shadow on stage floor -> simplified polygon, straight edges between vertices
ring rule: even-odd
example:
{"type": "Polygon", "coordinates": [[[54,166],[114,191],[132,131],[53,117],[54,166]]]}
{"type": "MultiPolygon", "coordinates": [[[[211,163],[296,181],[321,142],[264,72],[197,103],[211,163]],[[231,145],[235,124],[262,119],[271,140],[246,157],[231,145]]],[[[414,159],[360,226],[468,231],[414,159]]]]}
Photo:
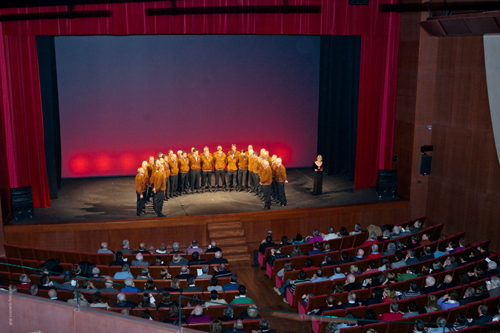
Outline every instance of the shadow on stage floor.
{"type": "MultiPolygon", "coordinates": [[[[77,179],[63,179],[62,188],[58,194],[58,199],[52,200],[52,206],[48,208],[36,208],[32,222],[36,223],[45,222],[61,222],[130,219],[137,219],[135,212],[136,197],[134,183],[134,177],[111,177],[109,178],[77,179]]],[[[287,207],[271,206],[273,210],[282,209],[305,208],[376,202],[380,201],[374,188],[354,190],[354,182],[348,180],[347,175],[325,176],[323,184],[323,195],[317,196],[312,196],[313,176],[313,171],[309,169],[297,169],[287,169],[289,183],[286,185],[287,207]]],[[[262,210],[263,202],[257,197],[250,193],[244,192],[226,192],[220,191],[215,193],[191,194],[171,199],[163,205],[163,213],[167,216],[188,216],[233,213],[254,212],[262,210]]],[[[145,217],[155,217],[152,207],[148,205],[145,217]]],[[[393,200],[399,198],[389,198],[393,200]]]]}

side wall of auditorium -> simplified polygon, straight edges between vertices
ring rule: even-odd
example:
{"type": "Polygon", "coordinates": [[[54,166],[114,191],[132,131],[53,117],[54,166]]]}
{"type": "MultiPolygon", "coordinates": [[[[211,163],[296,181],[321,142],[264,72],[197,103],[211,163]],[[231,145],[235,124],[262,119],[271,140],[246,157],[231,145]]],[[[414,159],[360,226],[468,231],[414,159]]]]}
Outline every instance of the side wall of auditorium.
{"type": "Polygon", "coordinates": [[[500,250],[500,229],[496,225],[500,218],[500,165],[496,153],[489,107],[484,59],[483,37],[460,37],[432,38],[417,26],[418,21],[426,19],[427,14],[404,13],[402,19],[396,127],[395,153],[399,158],[399,193],[410,199],[410,217],[426,215],[429,224],[445,223],[444,233],[449,234],[465,230],[469,241],[492,239],[492,249],[500,250]],[[426,176],[419,175],[421,145],[434,145],[431,175],[426,176]]]}

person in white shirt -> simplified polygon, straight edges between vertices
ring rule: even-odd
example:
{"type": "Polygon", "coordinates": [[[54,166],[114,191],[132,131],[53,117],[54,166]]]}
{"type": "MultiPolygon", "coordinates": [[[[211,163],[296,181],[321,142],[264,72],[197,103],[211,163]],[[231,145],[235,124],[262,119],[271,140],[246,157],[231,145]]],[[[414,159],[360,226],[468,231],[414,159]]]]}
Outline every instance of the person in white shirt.
{"type": "Polygon", "coordinates": [[[329,227],[328,230],[328,234],[322,234],[324,242],[332,239],[340,238],[339,237],[337,233],[335,233],[334,227],[329,227]]]}
{"type": "Polygon", "coordinates": [[[218,296],[218,292],[214,290],[212,290],[210,294],[210,301],[205,302],[206,309],[207,308],[210,306],[226,304],[228,304],[226,300],[224,299],[219,299],[218,296]]]}

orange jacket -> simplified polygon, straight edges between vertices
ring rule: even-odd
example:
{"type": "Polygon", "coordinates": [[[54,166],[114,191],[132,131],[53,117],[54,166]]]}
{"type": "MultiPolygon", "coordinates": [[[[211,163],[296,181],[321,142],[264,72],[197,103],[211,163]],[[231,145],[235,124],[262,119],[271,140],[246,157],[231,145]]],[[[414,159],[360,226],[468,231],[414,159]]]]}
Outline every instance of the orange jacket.
{"type": "Polygon", "coordinates": [[[215,165],[215,169],[220,170],[221,170],[225,169],[226,165],[226,156],[223,152],[220,157],[217,151],[213,155],[215,165]]]}
{"type": "Polygon", "coordinates": [[[154,187],[156,190],[157,191],[165,191],[166,189],[165,174],[160,171],[156,171],[154,177],[154,187]]]}
{"type": "Polygon", "coordinates": [[[245,155],[247,154],[240,154],[238,158],[238,168],[241,169],[245,170],[248,169],[248,165],[249,161],[247,156],[245,155]]]}
{"type": "Polygon", "coordinates": [[[207,171],[212,171],[214,160],[213,156],[210,154],[209,153],[208,158],[204,155],[206,154],[201,154],[203,155],[200,155],[202,166],[202,171],[209,172],[207,171]]]}
{"type": "Polygon", "coordinates": [[[178,158],[177,161],[179,170],[181,173],[185,173],[189,172],[190,169],[189,164],[189,160],[187,157],[185,160],[182,158],[178,158]]]}
{"type": "Polygon", "coordinates": [[[170,175],[173,176],[178,175],[179,171],[178,165],[177,164],[177,160],[174,162],[173,160],[169,160],[168,164],[169,166],[170,171],[170,175]]]}
{"type": "Polygon", "coordinates": [[[283,165],[282,163],[279,167],[276,167],[275,176],[275,181],[278,182],[283,182],[287,180],[286,169],[283,165]]]}
{"type": "Polygon", "coordinates": [[[190,168],[193,170],[201,170],[201,159],[199,155],[198,154],[197,159],[194,158],[196,157],[192,154],[188,154],[188,159],[190,163],[190,168]]]}
{"type": "Polygon", "coordinates": [[[227,158],[227,167],[228,171],[237,171],[238,169],[238,158],[235,153],[234,157],[231,157],[231,155],[228,155],[227,158]]]}
{"type": "Polygon", "coordinates": [[[263,185],[271,185],[272,183],[272,171],[270,167],[268,165],[268,167],[264,169],[262,166],[262,168],[259,175],[260,175],[260,181],[262,184],[263,185]]]}
{"type": "Polygon", "coordinates": [[[146,189],[146,180],[145,175],[138,173],[135,178],[135,184],[136,192],[140,194],[142,194],[146,189]]]}

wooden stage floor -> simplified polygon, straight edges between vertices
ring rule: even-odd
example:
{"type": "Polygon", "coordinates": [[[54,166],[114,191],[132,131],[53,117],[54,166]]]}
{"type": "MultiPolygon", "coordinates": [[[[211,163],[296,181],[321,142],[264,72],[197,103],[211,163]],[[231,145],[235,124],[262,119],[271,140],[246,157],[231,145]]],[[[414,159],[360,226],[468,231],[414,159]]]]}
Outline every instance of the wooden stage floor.
{"type": "MultiPolygon", "coordinates": [[[[26,223],[64,222],[137,219],[135,212],[136,195],[134,189],[134,177],[111,177],[107,178],[77,179],[63,179],[62,188],[58,194],[58,199],[52,200],[52,206],[48,208],[35,208],[34,213],[34,219],[21,221],[26,223]]],[[[287,169],[289,183],[286,187],[288,206],[282,207],[272,206],[272,210],[321,207],[354,204],[371,203],[380,201],[374,188],[354,190],[354,182],[348,180],[346,175],[326,176],[323,183],[323,196],[312,196],[313,176],[313,171],[309,169],[287,169]]],[[[167,216],[173,217],[252,212],[262,211],[263,202],[251,193],[243,192],[226,192],[220,191],[215,193],[192,194],[174,198],[164,203],[163,213],[167,216]]],[[[147,213],[144,218],[156,217],[153,212],[152,206],[148,206],[147,213]]],[[[384,200],[397,200],[397,197],[384,200]]]]}

